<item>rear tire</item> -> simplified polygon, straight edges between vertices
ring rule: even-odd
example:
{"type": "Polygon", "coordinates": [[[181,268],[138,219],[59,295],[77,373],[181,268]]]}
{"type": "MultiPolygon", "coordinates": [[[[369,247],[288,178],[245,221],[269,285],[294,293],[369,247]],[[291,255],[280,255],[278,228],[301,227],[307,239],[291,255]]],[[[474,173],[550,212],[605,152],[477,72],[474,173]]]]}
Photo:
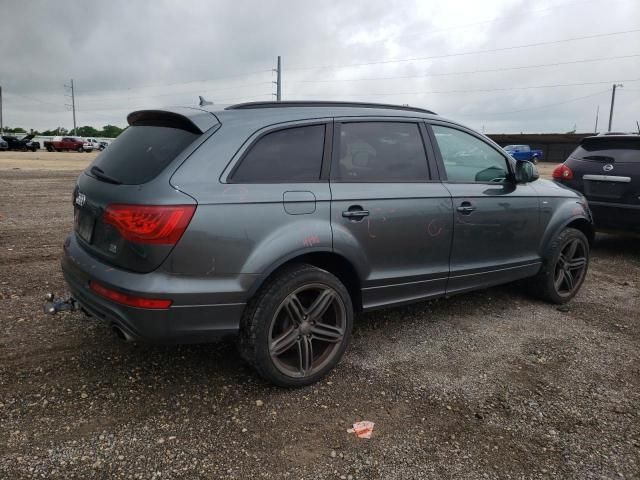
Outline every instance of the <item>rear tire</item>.
{"type": "Polygon", "coordinates": [[[585,278],[588,269],[589,257],[589,244],[585,235],[579,230],[572,228],[566,228],[552,241],[547,250],[541,271],[529,281],[532,292],[546,301],[557,304],[564,304],[571,300],[578,292],[585,278]]]}
{"type": "Polygon", "coordinates": [[[348,291],[338,278],[326,271],[307,264],[299,264],[288,267],[267,282],[249,303],[243,316],[238,344],[241,355],[265,380],[282,387],[300,387],[315,383],[335,367],[343,355],[349,343],[353,321],[353,307],[348,291]]]}
{"type": "Polygon", "coordinates": [[[537,156],[533,156],[532,159],[532,163],[534,164],[538,164],[539,160],[539,157],[537,156]]]}

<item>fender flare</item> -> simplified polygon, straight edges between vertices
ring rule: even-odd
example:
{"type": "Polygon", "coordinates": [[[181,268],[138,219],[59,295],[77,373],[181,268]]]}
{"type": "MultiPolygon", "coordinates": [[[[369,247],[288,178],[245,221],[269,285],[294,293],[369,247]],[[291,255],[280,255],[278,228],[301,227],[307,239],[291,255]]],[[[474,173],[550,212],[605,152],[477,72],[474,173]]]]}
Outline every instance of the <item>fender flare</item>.
{"type": "Polygon", "coordinates": [[[589,225],[589,232],[585,232],[579,228],[586,236],[591,246],[593,242],[595,231],[592,220],[586,215],[576,214],[564,220],[543,234],[543,239],[540,250],[543,261],[546,260],[544,256],[551,242],[565,229],[574,222],[579,221],[589,225]]]}

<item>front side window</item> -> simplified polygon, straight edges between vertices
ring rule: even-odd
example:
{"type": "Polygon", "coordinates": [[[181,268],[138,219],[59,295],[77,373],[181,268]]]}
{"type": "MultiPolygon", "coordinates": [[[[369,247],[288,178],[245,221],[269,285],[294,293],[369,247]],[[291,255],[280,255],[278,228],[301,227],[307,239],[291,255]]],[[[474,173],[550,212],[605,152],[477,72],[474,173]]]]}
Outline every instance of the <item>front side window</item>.
{"type": "Polygon", "coordinates": [[[507,161],[502,155],[489,145],[476,137],[462,131],[452,128],[434,125],[433,130],[442,158],[448,181],[453,182],[476,183],[503,183],[508,175],[507,161]]]}
{"type": "Polygon", "coordinates": [[[311,125],[284,129],[269,133],[260,138],[249,150],[232,176],[232,183],[290,183],[319,181],[324,148],[325,125],[311,125]]]}
{"type": "Polygon", "coordinates": [[[388,122],[359,122],[341,124],[339,146],[337,172],[332,173],[333,178],[347,182],[414,182],[428,179],[428,169],[425,151],[418,125],[414,123],[388,122]]]}

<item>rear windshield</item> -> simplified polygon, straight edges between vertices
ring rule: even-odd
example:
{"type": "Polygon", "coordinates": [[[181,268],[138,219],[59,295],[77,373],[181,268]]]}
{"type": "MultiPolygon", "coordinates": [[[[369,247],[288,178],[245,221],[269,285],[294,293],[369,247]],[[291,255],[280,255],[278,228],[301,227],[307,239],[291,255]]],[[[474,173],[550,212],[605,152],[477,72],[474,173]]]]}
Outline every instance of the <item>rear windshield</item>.
{"type": "Polygon", "coordinates": [[[570,156],[578,159],[605,162],[609,163],[613,162],[624,163],[640,163],[640,136],[636,137],[632,136],[626,137],[604,137],[586,138],[582,142],[570,156]]]}
{"type": "Polygon", "coordinates": [[[102,170],[104,174],[121,183],[133,185],[146,183],[154,178],[191,143],[197,138],[198,134],[193,133],[180,129],[156,126],[130,126],[97,157],[89,169],[95,166],[102,170]]]}

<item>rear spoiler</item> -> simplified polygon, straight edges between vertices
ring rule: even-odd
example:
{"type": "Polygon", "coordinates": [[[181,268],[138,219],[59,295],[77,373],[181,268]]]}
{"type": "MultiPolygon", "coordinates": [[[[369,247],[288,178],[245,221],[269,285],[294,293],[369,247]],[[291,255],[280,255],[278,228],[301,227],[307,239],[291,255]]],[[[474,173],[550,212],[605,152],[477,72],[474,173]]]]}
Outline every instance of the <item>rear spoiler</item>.
{"type": "Polygon", "coordinates": [[[217,118],[213,113],[203,110],[195,108],[183,107],[171,107],[162,109],[134,111],[127,116],[127,120],[130,126],[158,126],[174,128],[188,131],[197,134],[201,134],[220,123],[217,118]]]}
{"type": "Polygon", "coordinates": [[[636,134],[622,134],[618,135],[605,135],[591,136],[581,139],[580,144],[582,146],[602,146],[603,149],[610,148],[633,148],[635,149],[640,148],[640,135],[636,134]]]}

